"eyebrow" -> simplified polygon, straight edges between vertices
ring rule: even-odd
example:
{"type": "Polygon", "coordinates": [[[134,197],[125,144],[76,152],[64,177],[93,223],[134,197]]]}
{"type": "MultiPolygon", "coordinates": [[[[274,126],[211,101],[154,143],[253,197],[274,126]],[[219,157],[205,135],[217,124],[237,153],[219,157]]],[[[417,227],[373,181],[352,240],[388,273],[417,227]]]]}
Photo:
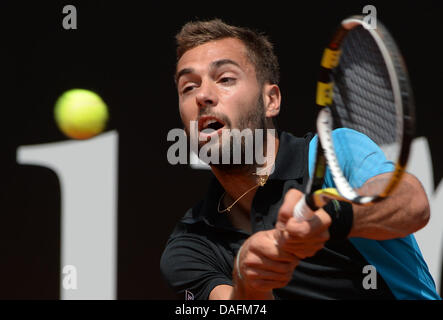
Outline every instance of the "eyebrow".
{"type": "Polygon", "coordinates": [[[210,67],[211,69],[215,69],[227,64],[231,64],[236,66],[237,67],[241,69],[241,66],[236,62],[230,59],[220,59],[222,60],[218,60],[211,63],[210,67]]]}
{"type": "MultiPolygon", "coordinates": [[[[214,61],[210,64],[210,69],[215,69],[219,68],[224,65],[229,64],[231,64],[241,69],[241,67],[238,63],[233,60],[229,59],[222,59],[214,61]]],[[[192,68],[185,68],[181,70],[176,74],[175,79],[176,84],[178,84],[178,81],[180,77],[187,74],[192,73],[196,70],[192,68]]]]}

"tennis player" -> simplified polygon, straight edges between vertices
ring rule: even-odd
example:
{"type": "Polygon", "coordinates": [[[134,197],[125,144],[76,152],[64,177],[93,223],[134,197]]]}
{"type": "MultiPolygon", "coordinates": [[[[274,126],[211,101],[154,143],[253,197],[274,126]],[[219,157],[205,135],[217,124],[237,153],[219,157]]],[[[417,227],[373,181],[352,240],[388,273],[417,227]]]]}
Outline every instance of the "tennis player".
{"type": "MultiPolygon", "coordinates": [[[[274,149],[263,148],[273,169],[269,176],[257,174],[257,164],[230,164],[210,163],[214,177],[210,183],[206,197],[189,210],[177,224],[168,241],[161,259],[161,270],[167,281],[176,292],[201,299],[440,299],[431,276],[412,233],[425,226],[429,219],[429,203],[420,182],[412,175],[406,174],[397,190],[387,199],[372,206],[362,207],[340,202],[333,202],[315,212],[315,217],[311,221],[296,222],[292,215],[294,206],[301,197],[313,165],[317,139],[310,134],[300,138],[279,130],[275,136],[267,134],[275,128],[273,120],[279,113],[281,102],[278,61],[268,38],[251,30],[228,25],[217,19],[186,23],[176,37],[178,45],[177,52],[176,80],[181,118],[188,135],[192,135],[190,123],[197,120],[199,137],[211,137],[203,130],[213,129],[212,135],[219,135],[223,129],[260,129],[265,131],[264,138],[274,139],[274,149]]],[[[342,161],[348,180],[366,190],[370,190],[393,169],[381,150],[365,135],[349,129],[334,130],[334,140],[345,140],[356,149],[352,156],[342,161]]],[[[325,180],[326,187],[334,185],[328,172],[325,180]]],[[[199,141],[199,148],[203,147],[206,141],[199,141]]],[[[220,146],[230,142],[220,140],[220,146]]]]}

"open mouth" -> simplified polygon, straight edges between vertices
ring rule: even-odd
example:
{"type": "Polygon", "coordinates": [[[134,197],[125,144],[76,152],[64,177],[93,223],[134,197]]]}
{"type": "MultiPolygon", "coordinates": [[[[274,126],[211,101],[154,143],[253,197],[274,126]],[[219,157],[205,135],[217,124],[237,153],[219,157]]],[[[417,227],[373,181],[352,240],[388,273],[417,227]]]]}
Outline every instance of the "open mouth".
{"type": "Polygon", "coordinates": [[[219,119],[215,117],[211,116],[205,116],[200,118],[198,122],[198,126],[199,132],[204,131],[202,130],[210,129],[216,131],[220,130],[221,129],[225,126],[225,123],[219,119]]]}

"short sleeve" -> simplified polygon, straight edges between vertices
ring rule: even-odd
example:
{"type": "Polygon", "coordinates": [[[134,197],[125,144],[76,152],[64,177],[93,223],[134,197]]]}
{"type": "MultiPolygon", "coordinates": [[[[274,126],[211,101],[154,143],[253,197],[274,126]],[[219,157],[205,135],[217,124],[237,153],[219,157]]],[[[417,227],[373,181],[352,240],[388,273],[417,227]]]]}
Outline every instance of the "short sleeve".
{"type": "Polygon", "coordinates": [[[227,263],[223,263],[223,258],[211,244],[195,235],[189,234],[183,234],[169,240],[161,258],[160,265],[161,271],[167,282],[172,287],[174,291],[181,295],[186,291],[191,293],[195,300],[207,300],[211,291],[217,286],[223,284],[232,285],[231,272],[227,263]]]}
{"type": "MultiPolygon", "coordinates": [[[[394,171],[394,164],[387,160],[381,148],[368,137],[361,133],[351,129],[341,128],[333,131],[332,136],[336,154],[341,168],[345,176],[353,188],[360,188],[366,181],[372,177],[384,173],[394,171]]],[[[314,169],[316,152],[318,140],[317,134],[310,142],[309,153],[309,172],[311,176],[314,169]]],[[[325,180],[325,187],[335,187],[330,170],[327,169],[325,180]]]]}

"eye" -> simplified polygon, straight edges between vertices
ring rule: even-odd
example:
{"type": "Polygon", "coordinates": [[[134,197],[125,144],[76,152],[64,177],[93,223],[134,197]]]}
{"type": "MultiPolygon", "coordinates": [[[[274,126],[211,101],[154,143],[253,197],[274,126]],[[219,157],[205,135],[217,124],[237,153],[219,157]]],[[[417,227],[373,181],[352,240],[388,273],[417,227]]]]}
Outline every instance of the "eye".
{"type": "Polygon", "coordinates": [[[234,83],[236,79],[232,77],[222,77],[219,81],[220,83],[227,84],[232,84],[234,83]]]}
{"type": "Polygon", "coordinates": [[[186,93],[194,89],[196,87],[193,85],[187,85],[189,86],[185,86],[182,90],[182,94],[186,93]]]}

